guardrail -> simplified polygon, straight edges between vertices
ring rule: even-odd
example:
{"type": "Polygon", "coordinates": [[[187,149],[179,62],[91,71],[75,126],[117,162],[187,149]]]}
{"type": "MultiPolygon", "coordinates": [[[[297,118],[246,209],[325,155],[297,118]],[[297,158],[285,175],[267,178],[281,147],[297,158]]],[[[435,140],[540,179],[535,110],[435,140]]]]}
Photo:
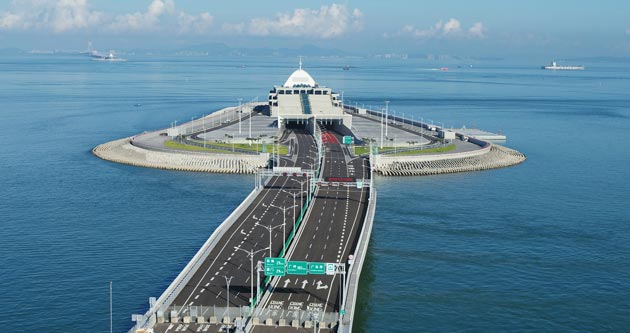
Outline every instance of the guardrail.
{"type": "MultiPolygon", "coordinates": [[[[366,217],[359,238],[355,252],[355,258],[349,269],[349,274],[344,292],[347,301],[345,309],[346,313],[343,318],[343,332],[348,333],[352,332],[352,327],[355,311],[356,299],[357,299],[360,276],[367,252],[373,224],[376,208],[377,193],[374,184],[370,185],[369,200],[366,217]]],[[[370,172],[372,183],[373,184],[373,169],[371,165],[371,157],[370,160],[370,172]]]]}
{"type": "Polygon", "coordinates": [[[262,191],[262,187],[253,190],[237,208],[221,223],[195,255],[169,286],[149,309],[146,313],[139,318],[133,328],[129,330],[129,333],[134,333],[139,329],[147,329],[152,327],[156,321],[155,314],[159,311],[164,311],[168,308],[196,271],[208,256],[210,252],[229,228],[234,223],[257,196],[262,191]]]}

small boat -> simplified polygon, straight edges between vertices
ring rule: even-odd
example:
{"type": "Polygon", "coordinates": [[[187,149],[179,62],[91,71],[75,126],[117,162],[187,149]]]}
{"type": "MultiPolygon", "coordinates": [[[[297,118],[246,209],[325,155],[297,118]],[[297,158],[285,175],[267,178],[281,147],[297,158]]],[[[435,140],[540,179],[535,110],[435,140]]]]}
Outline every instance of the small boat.
{"type": "Polygon", "coordinates": [[[91,57],[92,55],[93,60],[98,61],[119,62],[123,62],[127,60],[125,59],[116,57],[114,53],[111,49],[108,55],[103,55],[96,52],[92,52],[91,57]]]}
{"type": "Polygon", "coordinates": [[[558,62],[552,61],[551,64],[546,66],[542,66],[542,69],[551,70],[583,70],[586,68],[583,66],[561,66],[556,63],[558,62]]]}
{"type": "Polygon", "coordinates": [[[349,70],[350,70],[350,66],[348,65],[346,65],[341,68],[346,71],[349,70]]]}

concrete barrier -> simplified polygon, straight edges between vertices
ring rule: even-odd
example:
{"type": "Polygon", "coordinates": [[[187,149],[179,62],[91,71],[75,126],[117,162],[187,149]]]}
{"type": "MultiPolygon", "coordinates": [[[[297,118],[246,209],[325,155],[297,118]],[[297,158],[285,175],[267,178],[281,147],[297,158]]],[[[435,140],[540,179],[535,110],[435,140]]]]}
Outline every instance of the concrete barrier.
{"type": "Polygon", "coordinates": [[[375,155],[374,171],[385,176],[402,176],[429,175],[462,172],[477,171],[506,167],[521,163],[526,159],[525,155],[515,150],[494,144],[487,144],[486,146],[478,150],[463,153],[409,156],[393,156],[375,155]]]}
{"type": "Polygon", "coordinates": [[[269,153],[263,153],[255,155],[235,154],[223,154],[165,151],[150,150],[135,146],[130,143],[130,138],[124,138],[96,146],[92,151],[94,155],[102,159],[118,163],[136,166],[163,169],[182,171],[202,172],[225,173],[255,173],[258,169],[266,166],[269,159],[269,153]]]}
{"type": "MultiPolygon", "coordinates": [[[[373,184],[370,188],[367,211],[362,230],[358,240],[354,255],[355,257],[349,269],[347,282],[345,287],[346,299],[345,309],[346,313],[343,318],[343,328],[342,332],[348,333],[352,332],[352,328],[358,292],[358,288],[360,280],[360,276],[367,252],[376,210],[377,193],[373,184]]],[[[371,167],[371,179],[373,180],[373,170],[371,167]]]]}

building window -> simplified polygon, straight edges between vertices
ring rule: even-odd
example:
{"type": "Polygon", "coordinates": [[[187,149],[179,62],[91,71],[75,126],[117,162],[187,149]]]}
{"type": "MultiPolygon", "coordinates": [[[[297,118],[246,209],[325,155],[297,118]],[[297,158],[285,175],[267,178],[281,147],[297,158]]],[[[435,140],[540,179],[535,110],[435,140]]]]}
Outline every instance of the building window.
{"type": "Polygon", "coordinates": [[[284,94],[285,93],[284,90],[279,90],[278,93],[280,94],[284,94]]]}
{"type": "Polygon", "coordinates": [[[315,95],[321,95],[322,93],[322,91],[320,90],[315,90],[315,95]]]}

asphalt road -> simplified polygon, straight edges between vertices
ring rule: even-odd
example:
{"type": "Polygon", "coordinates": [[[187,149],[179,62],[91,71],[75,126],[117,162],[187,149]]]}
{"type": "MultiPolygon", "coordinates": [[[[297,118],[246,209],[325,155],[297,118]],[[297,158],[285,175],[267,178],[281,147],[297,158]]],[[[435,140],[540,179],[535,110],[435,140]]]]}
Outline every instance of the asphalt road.
{"type": "MultiPolygon", "coordinates": [[[[367,207],[369,188],[333,187],[320,187],[317,191],[311,214],[303,225],[298,235],[297,244],[292,252],[288,254],[287,259],[293,261],[324,262],[348,262],[348,256],[354,252],[365,218],[367,207]]],[[[287,323],[294,319],[298,320],[301,326],[305,320],[309,320],[317,313],[338,312],[340,307],[340,275],[288,275],[274,280],[272,293],[259,306],[266,309],[262,317],[269,316],[287,318],[287,323]]],[[[369,177],[368,161],[363,158],[350,159],[350,155],[346,148],[339,144],[341,137],[338,133],[328,131],[323,133],[325,152],[325,162],[322,174],[324,178],[331,177],[341,178],[352,177],[360,180],[369,177]]],[[[253,332],[312,331],[303,328],[256,326],[253,332]]]]}
{"type": "MultiPolygon", "coordinates": [[[[254,257],[254,264],[268,256],[277,256],[282,249],[285,232],[282,227],[284,218],[282,210],[274,207],[291,207],[295,201],[292,193],[300,193],[300,183],[305,177],[273,177],[266,186],[213,249],[206,260],[175,299],[173,305],[182,306],[225,307],[228,302],[231,307],[248,306],[250,297],[251,263],[247,251],[257,251],[269,247],[270,230],[262,226],[280,226],[271,231],[271,250],[260,251],[254,257]],[[227,285],[225,277],[231,277],[229,300],[227,298],[227,285]],[[245,251],[236,250],[237,247],[245,251]]],[[[309,168],[315,156],[311,156],[316,149],[312,136],[302,129],[288,129],[282,139],[293,142],[292,156],[282,156],[280,166],[297,166],[309,168]]],[[[286,236],[290,233],[293,223],[293,209],[286,209],[286,236]]],[[[159,324],[155,326],[155,332],[180,331],[169,324],[159,324]]],[[[188,310],[184,308],[180,313],[180,317],[186,315],[188,310]]],[[[300,204],[300,196],[296,195],[296,204],[300,204]]],[[[300,209],[296,206],[295,213],[299,214],[300,209]]],[[[194,324],[190,329],[197,328],[194,324]]],[[[256,274],[254,265],[254,279],[256,274]]]]}

